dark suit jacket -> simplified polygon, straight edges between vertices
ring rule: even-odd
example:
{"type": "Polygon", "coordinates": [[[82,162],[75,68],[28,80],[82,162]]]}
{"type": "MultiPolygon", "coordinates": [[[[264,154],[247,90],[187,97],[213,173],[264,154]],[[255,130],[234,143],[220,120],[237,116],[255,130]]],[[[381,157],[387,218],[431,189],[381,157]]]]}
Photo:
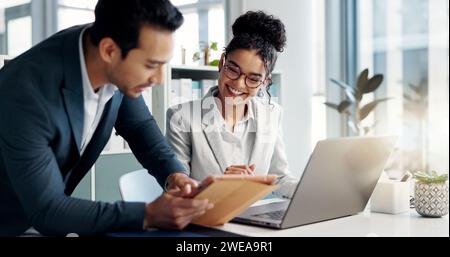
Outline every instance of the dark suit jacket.
{"type": "Polygon", "coordinates": [[[0,235],[17,235],[32,226],[42,233],[50,235],[63,235],[71,232],[83,235],[99,234],[109,231],[142,229],[144,214],[144,203],[132,203],[118,202],[113,204],[77,199],[70,197],[75,187],[92,166],[108,141],[114,125],[119,134],[126,139],[139,162],[155,176],[161,185],[172,172],[184,170],[183,166],[178,162],[141,97],[134,99],[129,98],[117,91],[107,104],[97,129],[84,154],[80,157],[80,147],[84,118],[84,105],[78,44],[79,36],[84,26],[77,26],[58,33],[44,41],[10,62],[0,72],[0,235]]]}

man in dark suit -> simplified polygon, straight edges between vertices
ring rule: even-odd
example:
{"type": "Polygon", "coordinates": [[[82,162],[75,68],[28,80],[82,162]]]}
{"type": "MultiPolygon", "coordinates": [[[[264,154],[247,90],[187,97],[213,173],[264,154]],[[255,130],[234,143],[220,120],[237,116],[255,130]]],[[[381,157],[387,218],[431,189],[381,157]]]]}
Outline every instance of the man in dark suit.
{"type": "Polygon", "coordinates": [[[184,167],[177,160],[156,124],[140,94],[145,88],[161,83],[163,75],[163,65],[170,60],[173,48],[173,32],[183,24],[183,15],[167,0],[129,0],[123,1],[99,0],[95,10],[96,19],[94,23],[70,28],[54,35],[8,63],[0,72],[0,235],[19,235],[31,227],[46,235],[64,235],[71,233],[90,235],[113,231],[140,230],[151,227],[182,229],[193,219],[213,206],[206,201],[194,200],[187,197],[196,183],[183,173],[184,167]],[[117,202],[113,204],[77,199],[70,196],[76,186],[95,162],[110,137],[113,126],[119,134],[126,139],[139,162],[164,186],[170,190],[151,203],[135,203],[117,202]]]}

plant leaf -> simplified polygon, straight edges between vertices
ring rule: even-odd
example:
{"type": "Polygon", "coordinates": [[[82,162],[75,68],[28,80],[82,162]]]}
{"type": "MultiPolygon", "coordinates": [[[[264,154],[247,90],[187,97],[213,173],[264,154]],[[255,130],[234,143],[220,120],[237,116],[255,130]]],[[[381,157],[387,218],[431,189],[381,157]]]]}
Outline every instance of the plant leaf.
{"type": "Polygon", "coordinates": [[[357,81],[357,87],[360,92],[364,92],[363,91],[365,87],[368,82],[368,75],[369,71],[370,70],[366,69],[365,70],[361,72],[357,81]]]}
{"type": "Polygon", "coordinates": [[[448,174],[443,174],[439,175],[436,171],[427,172],[423,172],[419,171],[414,173],[414,178],[423,183],[445,183],[448,179],[448,174]]]}
{"type": "Polygon", "coordinates": [[[195,52],[193,56],[193,60],[194,62],[200,60],[200,53],[199,52],[195,52]]]}
{"type": "Polygon", "coordinates": [[[418,97],[423,97],[425,96],[427,92],[426,91],[426,86],[423,82],[416,86],[416,85],[410,83],[408,84],[409,86],[418,97]]]}
{"type": "Polygon", "coordinates": [[[360,102],[361,101],[363,97],[363,93],[361,91],[357,90],[357,93],[356,91],[355,96],[356,100],[360,102]]]}
{"type": "Polygon", "coordinates": [[[359,112],[359,117],[360,121],[364,120],[376,107],[379,103],[387,101],[393,98],[384,98],[382,99],[376,100],[362,107],[359,112]]]}
{"type": "Polygon", "coordinates": [[[212,42],[210,48],[211,49],[217,51],[218,49],[218,43],[216,42],[212,42]]]}
{"type": "Polygon", "coordinates": [[[220,60],[216,59],[212,61],[209,63],[209,66],[219,66],[220,60]]]}
{"type": "Polygon", "coordinates": [[[338,110],[338,105],[333,103],[326,102],[325,104],[324,102],[325,105],[336,110],[338,110]]]}
{"type": "Polygon", "coordinates": [[[415,101],[412,97],[407,94],[403,94],[403,98],[408,101],[412,102],[415,101]]]}
{"type": "Polygon", "coordinates": [[[366,94],[369,93],[373,92],[380,86],[383,81],[384,78],[383,75],[379,74],[377,74],[368,81],[362,91],[362,93],[366,94]]]}
{"type": "Polygon", "coordinates": [[[356,92],[354,88],[347,84],[341,81],[333,79],[331,79],[331,81],[340,87],[344,90],[349,100],[353,103],[356,101],[356,92]]]}
{"type": "Polygon", "coordinates": [[[351,106],[352,103],[349,101],[346,100],[342,101],[339,105],[337,110],[341,113],[342,113],[350,106],[351,106]]]}

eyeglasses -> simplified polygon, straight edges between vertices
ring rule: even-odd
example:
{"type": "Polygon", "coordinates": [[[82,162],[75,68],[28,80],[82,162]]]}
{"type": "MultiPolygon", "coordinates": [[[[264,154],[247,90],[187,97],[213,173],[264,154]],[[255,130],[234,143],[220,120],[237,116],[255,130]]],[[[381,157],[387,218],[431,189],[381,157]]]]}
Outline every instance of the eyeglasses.
{"type": "Polygon", "coordinates": [[[266,80],[261,80],[260,76],[251,74],[249,75],[246,74],[241,72],[240,68],[232,64],[228,63],[224,65],[224,72],[227,77],[232,80],[236,80],[240,78],[242,74],[243,75],[245,76],[245,83],[248,88],[257,88],[266,80]]]}

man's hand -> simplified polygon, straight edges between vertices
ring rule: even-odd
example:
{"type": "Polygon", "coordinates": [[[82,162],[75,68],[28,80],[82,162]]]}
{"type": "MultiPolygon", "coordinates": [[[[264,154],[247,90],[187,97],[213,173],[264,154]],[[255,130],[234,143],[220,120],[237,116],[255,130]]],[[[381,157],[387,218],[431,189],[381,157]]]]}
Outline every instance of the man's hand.
{"type": "Polygon", "coordinates": [[[253,164],[249,166],[245,165],[234,165],[227,168],[226,169],[224,173],[226,175],[233,174],[252,175],[254,174],[255,168],[255,164],[253,164]]]}
{"type": "Polygon", "coordinates": [[[167,186],[166,190],[171,192],[171,193],[180,191],[182,197],[190,197],[192,193],[198,186],[199,182],[191,178],[187,175],[184,173],[172,173],[167,179],[167,186]]]}
{"type": "Polygon", "coordinates": [[[144,226],[145,229],[150,228],[175,229],[180,230],[186,227],[193,219],[202,215],[209,209],[213,208],[213,204],[209,203],[207,199],[198,200],[181,197],[179,197],[180,191],[174,190],[164,194],[153,202],[146,205],[145,209],[144,226]]]}

